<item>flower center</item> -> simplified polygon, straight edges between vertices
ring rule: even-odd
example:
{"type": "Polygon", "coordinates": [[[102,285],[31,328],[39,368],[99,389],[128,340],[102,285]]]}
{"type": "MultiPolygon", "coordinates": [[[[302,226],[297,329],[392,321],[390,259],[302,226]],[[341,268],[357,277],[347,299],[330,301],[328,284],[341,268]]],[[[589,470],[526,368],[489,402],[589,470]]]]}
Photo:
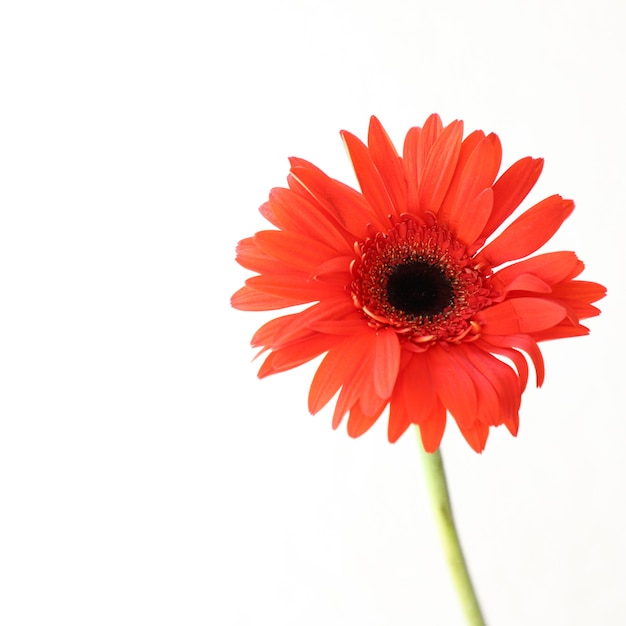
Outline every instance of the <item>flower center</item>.
{"type": "Polygon", "coordinates": [[[355,247],[358,256],[351,265],[352,281],[351,288],[354,305],[360,309],[370,324],[376,328],[391,327],[421,349],[432,342],[439,340],[454,342],[473,340],[479,336],[480,326],[472,318],[479,311],[492,303],[495,296],[490,284],[488,268],[481,268],[467,252],[465,245],[454,238],[444,225],[438,224],[434,216],[423,219],[406,215],[385,233],[377,232],[355,247]]]}
{"type": "Polygon", "coordinates": [[[452,283],[441,268],[436,265],[432,265],[424,261],[412,260],[392,268],[387,279],[387,299],[390,305],[397,310],[416,316],[432,316],[443,312],[445,308],[453,303],[454,292],[452,283]]]}

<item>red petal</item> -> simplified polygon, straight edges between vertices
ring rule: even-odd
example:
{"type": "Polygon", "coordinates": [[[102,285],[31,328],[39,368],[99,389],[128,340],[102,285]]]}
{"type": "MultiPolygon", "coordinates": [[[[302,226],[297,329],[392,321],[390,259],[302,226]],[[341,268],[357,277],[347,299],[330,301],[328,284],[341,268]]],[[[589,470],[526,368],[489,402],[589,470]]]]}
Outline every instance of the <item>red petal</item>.
{"type": "Polygon", "coordinates": [[[517,436],[519,428],[519,414],[517,414],[511,418],[508,418],[503,421],[505,425],[511,434],[515,437],[517,436]]]}
{"type": "Polygon", "coordinates": [[[587,281],[576,280],[556,286],[552,294],[561,298],[576,300],[587,303],[596,302],[606,296],[606,288],[598,283],[587,281]]]}
{"type": "Polygon", "coordinates": [[[374,350],[375,334],[368,328],[369,332],[363,333],[358,343],[359,353],[355,353],[356,355],[351,362],[352,368],[352,372],[345,382],[338,397],[333,417],[333,428],[337,428],[346,412],[356,405],[363,394],[367,392],[372,385],[371,366],[372,357],[374,350]]]}
{"type": "Polygon", "coordinates": [[[459,156],[463,131],[463,123],[459,120],[448,125],[439,136],[429,152],[421,179],[419,194],[419,205],[421,211],[429,211],[435,213],[439,210],[444,197],[447,192],[455,170],[459,156]]]}
{"type": "Polygon", "coordinates": [[[547,330],[533,333],[534,340],[538,342],[557,339],[589,335],[589,329],[582,325],[578,324],[574,325],[568,320],[547,330]]]}
{"type": "Polygon", "coordinates": [[[321,362],[314,376],[310,389],[308,401],[309,410],[313,415],[326,405],[344,383],[353,376],[355,369],[359,368],[365,356],[364,343],[362,336],[356,335],[343,341],[330,349],[321,362]]]}
{"type": "Polygon", "coordinates": [[[349,411],[356,401],[356,395],[353,389],[346,390],[346,387],[342,387],[334,409],[332,421],[332,428],[337,429],[346,413],[349,411]]]}
{"type": "MultiPolygon", "coordinates": [[[[280,333],[277,333],[274,340],[273,348],[277,348],[296,340],[300,340],[316,332],[314,326],[318,323],[322,323],[328,320],[333,321],[342,319],[353,313],[354,307],[351,301],[343,294],[332,298],[329,298],[306,309],[293,315],[287,316],[288,318],[280,333]]],[[[361,322],[361,330],[365,324],[361,322]]]]}
{"type": "Polygon", "coordinates": [[[396,332],[390,329],[382,329],[376,333],[374,369],[374,390],[379,397],[386,400],[391,396],[397,379],[400,363],[401,348],[396,332]]]}
{"type": "Polygon", "coordinates": [[[366,415],[370,415],[376,412],[382,401],[389,402],[389,397],[381,398],[376,391],[375,381],[377,372],[375,353],[375,344],[372,348],[372,352],[371,356],[368,360],[368,366],[363,372],[363,376],[359,383],[360,389],[358,400],[358,404],[362,410],[366,415]]]}
{"type": "Polygon", "coordinates": [[[571,322],[578,324],[580,320],[598,316],[601,311],[597,307],[582,301],[562,298],[559,297],[554,300],[565,307],[568,316],[571,322]]]}
{"type": "Polygon", "coordinates": [[[394,207],[383,180],[372,159],[367,147],[357,137],[346,131],[342,131],[341,135],[347,149],[363,194],[372,209],[377,215],[382,223],[386,222],[387,217],[395,213],[394,207]]]}
{"type": "Polygon", "coordinates": [[[495,357],[474,344],[466,344],[461,347],[466,357],[476,369],[474,380],[476,387],[479,392],[478,404],[479,416],[484,423],[494,426],[500,425],[508,419],[514,419],[518,412],[521,402],[521,389],[520,380],[512,368],[495,357]]]}
{"type": "Polygon", "coordinates": [[[283,263],[270,256],[259,248],[253,237],[241,240],[236,247],[236,261],[243,267],[258,273],[285,273],[286,269],[283,263]]]}
{"type": "Polygon", "coordinates": [[[334,257],[320,264],[314,271],[312,278],[327,281],[339,281],[344,285],[350,284],[352,280],[349,270],[350,264],[354,258],[354,254],[350,256],[342,256],[334,257]]]}
{"type": "Polygon", "coordinates": [[[562,321],[566,314],[565,308],[554,302],[540,298],[525,297],[512,299],[492,306],[478,313],[474,318],[481,324],[483,335],[513,335],[523,333],[531,333],[543,330],[555,325],[562,321]]]}
{"type": "Polygon", "coordinates": [[[294,273],[290,274],[254,276],[246,280],[246,285],[254,290],[292,301],[292,304],[303,304],[338,295],[338,289],[323,283],[311,280],[306,273],[294,273]]]}
{"type": "Polygon", "coordinates": [[[549,285],[554,285],[567,279],[575,277],[582,272],[584,265],[573,252],[551,252],[538,255],[525,260],[514,263],[500,270],[493,277],[505,285],[511,284],[518,276],[530,274],[536,276],[549,285]]]}
{"type": "MultiPolygon", "coordinates": [[[[481,192],[492,185],[499,170],[501,159],[501,147],[498,137],[494,134],[490,134],[481,141],[474,149],[464,165],[456,182],[446,197],[438,218],[439,220],[448,224],[453,231],[460,237],[459,232],[472,228],[465,224],[473,220],[473,216],[469,210],[470,205],[481,192]]],[[[481,231],[489,216],[481,216],[481,231]]]]}
{"type": "Polygon", "coordinates": [[[336,251],[307,236],[299,234],[273,230],[257,232],[253,238],[259,249],[290,267],[308,272],[313,272],[323,263],[336,256],[336,251]]]}
{"type": "Polygon", "coordinates": [[[400,370],[396,383],[392,397],[390,401],[390,406],[388,426],[388,438],[390,443],[394,443],[407,429],[414,422],[408,409],[408,403],[405,397],[415,392],[410,375],[406,375],[409,366],[414,355],[406,351],[402,351],[400,370]]]}
{"type": "Polygon", "coordinates": [[[489,432],[489,427],[478,420],[476,420],[470,425],[460,424],[457,419],[457,424],[462,434],[471,447],[478,453],[481,453],[485,447],[489,432]]]}
{"type": "Polygon", "coordinates": [[[421,133],[421,128],[415,127],[409,130],[405,138],[403,149],[403,162],[407,184],[407,211],[417,213],[419,208],[418,201],[418,178],[417,147],[419,143],[419,137],[421,133]]]}
{"type": "Polygon", "coordinates": [[[271,207],[269,202],[266,202],[259,207],[259,211],[264,218],[277,228],[282,228],[282,225],[274,213],[271,207]]]}
{"type": "Polygon", "coordinates": [[[443,203],[442,210],[447,213],[448,209],[446,205],[456,197],[459,186],[462,182],[464,177],[463,175],[465,167],[470,157],[478,145],[485,140],[485,136],[482,131],[478,130],[472,132],[462,141],[461,148],[455,170],[454,175],[443,203]]]}
{"type": "Polygon", "coordinates": [[[354,310],[354,314],[350,315],[343,319],[336,320],[332,319],[316,321],[310,323],[311,329],[322,333],[346,336],[361,332],[367,324],[363,319],[360,313],[354,310]]]}
{"type": "Polygon", "coordinates": [[[552,292],[550,285],[543,280],[532,274],[521,274],[515,278],[505,287],[504,292],[507,293],[515,291],[522,291],[548,294],[552,292]]]}
{"type": "Polygon", "coordinates": [[[363,195],[346,185],[327,176],[316,169],[305,167],[292,167],[291,176],[331,214],[352,235],[363,238],[367,235],[367,226],[370,222],[382,230],[383,225],[377,216],[372,210],[363,195]]]}
{"type": "MultiPolygon", "coordinates": [[[[423,353],[417,354],[404,351],[403,356],[408,358],[408,362],[401,370],[398,376],[391,401],[388,431],[389,442],[395,442],[411,423],[422,424],[429,421],[434,412],[438,414],[438,408],[441,404],[437,396],[429,371],[427,361],[423,353]]],[[[445,426],[445,409],[443,409],[443,422],[445,426]]],[[[439,445],[438,439],[435,446],[439,445]]]]}
{"type": "Polygon", "coordinates": [[[380,174],[394,206],[396,216],[407,211],[406,199],[407,189],[401,160],[389,137],[377,117],[372,117],[370,121],[368,140],[369,151],[376,168],[380,174]]]}
{"type": "Polygon", "coordinates": [[[334,218],[317,203],[289,189],[276,188],[270,194],[270,203],[274,214],[280,223],[283,230],[289,231],[312,237],[329,247],[344,254],[352,251],[351,244],[346,239],[344,230],[334,218]]]}
{"type": "MultiPolygon", "coordinates": [[[[502,355],[512,360],[517,368],[521,382],[521,389],[524,390],[527,381],[528,373],[528,368],[524,360],[520,361],[520,354],[517,349],[525,351],[533,362],[535,368],[537,380],[537,386],[539,387],[543,384],[545,372],[545,368],[543,358],[535,339],[527,335],[519,335],[499,336],[491,335],[485,342],[487,351],[502,355]]],[[[480,339],[477,343],[482,344],[484,340],[480,339]]]]}
{"type": "Polygon", "coordinates": [[[374,424],[386,406],[386,402],[383,402],[375,411],[370,413],[366,412],[357,404],[351,408],[347,427],[347,431],[350,436],[354,438],[361,436],[374,424]]]}
{"type": "Polygon", "coordinates": [[[276,338],[282,334],[285,328],[289,326],[291,322],[301,314],[299,313],[294,313],[275,318],[265,323],[256,331],[251,340],[251,347],[257,347],[272,348],[276,346],[276,338]]]}
{"type": "Polygon", "coordinates": [[[398,397],[403,400],[407,411],[413,422],[419,424],[428,420],[438,401],[436,389],[431,376],[427,359],[424,353],[410,355],[411,359],[400,375],[401,388],[398,397]]]}
{"type": "Polygon", "coordinates": [[[542,170],[543,164],[543,159],[534,159],[528,156],[512,165],[493,185],[494,197],[494,203],[491,216],[481,235],[485,239],[490,236],[521,203],[535,184],[542,170]]]}
{"type": "Polygon", "coordinates": [[[477,394],[471,377],[460,363],[453,357],[454,349],[445,349],[439,345],[435,345],[426,352],[430,369],[437,392],[442,402],[457,421],[469,425],[474,421],[477,409],[477,394]]]}
{"type": "Polygon", "coordinates": [[[327,175],[319,168],[310,162],[304,159],[297,157],[289,157],[289,162],[291,168],[301,167],[312,170],[323,176],[327,175]]]}
{"type": "Polygon", "coordinates": [[[303,364],[315,358],[325,352],[335,344],[337,339],[334,337],[317,334],[307,339],[299,342],[293,343],[286,347],[270,353],[259,370],[258,374],[259,378],[263,378],[269,375],[288,370],[303,364]]]}
{"type": "Polygon", "coordinates": [[[505,262],[527,256],[547,242],[555,233],[573,210],[575,204],[570,200],[564,200],[560,195],[554,195],[542,201],[528,210],[518,218],[476,256],[478,261],[485,261],[493,267],[505,262]]]}
{"type": "Polygon", "coordinates": [[[260,292],[245,285],[235,293],[231,298],[231,306],[236,309],[250,311],[263,311],[280,309],[303,303],[301,299],[289,298],[260,292]]]}
{"type": "Polygon", "coordinates": [[[367,356],[362,359],[364,367],[354,379],[349,381],[346,386],[353,385],[358,388],[357,397],[359,406],[366,416],[376,412],[381,402],[388,402],[395,384],[400,363],[400,343],[394,331],[390,330],[371,332],[361,339],[367,351],[367,356]]]}
{"type": "Polygon", "coordinates": [[[391,404],[388,426],[388,439],[390,443],[395,443],[399,438],[408,428],[413,422],[403,406],[398,406],[397,402],[395,408],[393,404],[391,404]]]}
{"type": "Polygon", "coordinates": [[[457,217],[451,216],[450,229],[456,233],[457,237],[469,246],[475,243],[485,223],[491,214],[493,202],[493,192],[491,188],[486,188],[467,205],[467,210],[462,212],[457,217]]]}
{"type": "Polygon", "coordinates": [[[423,447],[427,453],[433,453],[438,449],[446,426],[446,411],[444,405],[438,400],[435,408],[427,420],[419,424],[420,433],[423,447]]]}
{"type": "Polygon", "coordinates": [[[436,141],[443,131],[443,125],[440,118],[437,114],[431,114],[427,119],[419,135],[416,147],[416,176],[419,188],[422,185],[423,173],[430,153],[436,141]]]}
{"type": "Polygon", "coordinates": [[[423,128],[413,128],[408,131],[405,141],[403,154],[408,191],[407,205],[409,211],[417,212],[419,208],[419,191],[422,181],[424,169],[429,155],[437,139],[444,129],[438,114],[432,114],[427,120],[423,128]]]}

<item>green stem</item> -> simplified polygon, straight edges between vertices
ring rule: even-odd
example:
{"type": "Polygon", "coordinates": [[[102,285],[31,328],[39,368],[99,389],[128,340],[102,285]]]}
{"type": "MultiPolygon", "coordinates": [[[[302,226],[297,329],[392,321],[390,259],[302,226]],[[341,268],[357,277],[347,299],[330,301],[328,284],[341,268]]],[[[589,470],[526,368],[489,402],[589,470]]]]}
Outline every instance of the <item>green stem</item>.
{"type": "Polygon", "coordinates": [[[471,581],[454,521],[441,454],[439,450],[432,454],[425,453],[419,434],[419,428],[416,428],[418,435],[419,443],[427,484],[441,539],[451,575],[468,624],[472,626],[485,626],[485,622],[481,612],[478,600],[471,581]]]}

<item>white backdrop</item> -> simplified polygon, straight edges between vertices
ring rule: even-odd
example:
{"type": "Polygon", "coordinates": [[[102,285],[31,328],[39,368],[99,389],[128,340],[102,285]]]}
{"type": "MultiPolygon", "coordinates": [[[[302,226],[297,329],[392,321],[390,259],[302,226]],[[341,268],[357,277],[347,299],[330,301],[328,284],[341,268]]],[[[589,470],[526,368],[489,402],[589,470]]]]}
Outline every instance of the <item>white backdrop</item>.
{"type": "Polygon", "coordinates": [[[617,0],[512,2],[293,0],[225,2],[126,2],[5,2],[0,13],[0,624],[177,624],[307,626],[462,625],[428,506],[413,435],[389,445],[383,421],[358,441],[330,428],[330,410],[311,418],[305,406],[313,365],[259,382],[248,341],[268,315],[231,311],[227,300],[248,274],[233,262],[235,242],[266,226],[256,211],[271,187],[285,185],[288,155],[303,156],[337,178],[356,184],[337,132],[344,127],[364,138],[370,114],[376,114],[399,146],[410,125],[421,125],[431,112],[501,136],[505,166],[526,155],[545,157],[544,173],[525,206],[555,192],[576,200],[577,209],[547,249],[574,249],[588,265],[583,277],[606,284],[610,291],[590,336],[545,345],[546,384],[524,396],[519,437],[493,430],[484,455],[473,453],[450,424],[443,445],[457,521],[490,625],[620,625],[626,623],[626,538],[623,383],[624,247],[624,41],[625,5],[617,0]]]}

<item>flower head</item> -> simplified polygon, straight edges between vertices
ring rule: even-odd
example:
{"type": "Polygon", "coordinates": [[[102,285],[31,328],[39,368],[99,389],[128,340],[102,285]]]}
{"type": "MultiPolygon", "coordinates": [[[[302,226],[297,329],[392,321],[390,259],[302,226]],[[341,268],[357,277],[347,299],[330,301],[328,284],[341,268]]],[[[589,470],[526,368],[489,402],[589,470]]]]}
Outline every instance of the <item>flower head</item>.
{"type": "Polygon", "coordinates": [[[543,383],[544,367],[538,341],[588,334],[579,321],[600,313],[592,304],[606,294],[598,283],[575,280],[585,267],[573,252],[551,252],[527,258],[551,238],[574,208],[574,202],[553,194],[527,210],[495,237],[494,233],[521,203],[539,178],[544,161],[527,157],[517,161],[497,179],[502,156],[498,136],[475,131],[463,139],[463,122],[455,121],[444,128],[438,115],[431,115],[422,128],[410,128],[400,157],[377,118],[371,118],[367,146],[347,131],[342,134],[361,189],[361,193],[328,176],[305,160],[292,158],[287,188],[274,189],[260,211],[276,229],[262,231],[238,244],[237,262],[256,273],[232,298],[233,307],[244,310],[272,310],[310,303],[304,310],[272,319],[255,333],[251,345],[270,351],[260,369],[260,377],[291,369],[325,353],[311,384],[308,409],[315,414],[338,393],[333,420],[334,429],[349,412],[347,431],[354,438],[366,432],[389,405],[388,436],[392,443],[413,423],[419,426],[426,451],[438,449],[449,412],[473,450],[483,451],[490,427],[504,424],[514,436],[518,432],[520,400],[530,374],[525,354],[534,364],[537,386],[543,383]]]}

